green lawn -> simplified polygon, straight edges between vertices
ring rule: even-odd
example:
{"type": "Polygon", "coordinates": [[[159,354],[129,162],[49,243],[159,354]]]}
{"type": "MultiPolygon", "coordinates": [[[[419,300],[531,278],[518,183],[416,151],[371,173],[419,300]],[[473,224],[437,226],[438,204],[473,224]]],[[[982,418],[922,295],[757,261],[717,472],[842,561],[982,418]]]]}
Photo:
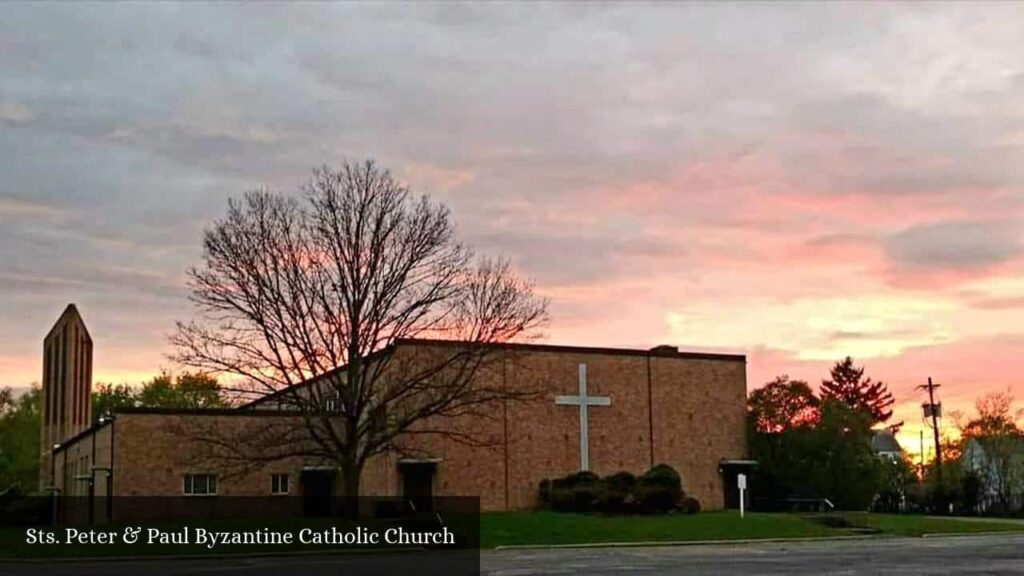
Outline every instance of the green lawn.
{"type": "Polygon", "coordinates": [[[991,519],[963,520],[949,518],[907,515],[896,515],[853,513],[844,514],[852,526],[861,526],[873,528],[887,534],[916,537],[926,534],[975,533],[983,532],[1024,531],[1024,522],[1001,521],[996,518],[991,519]]]}
{"type": "Polygon", "coordinates": [[[485,513],[481,519],[481,543],[486,549],[501,545],[548,545],[619,542],[653,542],[827,537],[860,534],[871,531],[879,535],[918,536],[926,534],[1004,531],[1024,531],[1024,524],[1001,523],[997,520],[983,521],[968,521],[923,516],[850,513],[817,516],[809,515],[751,513],[743,519],[734,511],[705,512],[696,515],[642,516],[606,516],[543,512],[485,513]]]}
{"type": "Polygon", "coordinates": [[[539,511],[484,514],[481,519],[481,541],[484,548],[501,545],[598,543],[648,541],[725,540],[746,539],[814,537],[836,535],[839,531],[794,515],[751,513],[741,520],[737,512],[706,512],[694,515],[644,516],[599,516],[539,511]]]}

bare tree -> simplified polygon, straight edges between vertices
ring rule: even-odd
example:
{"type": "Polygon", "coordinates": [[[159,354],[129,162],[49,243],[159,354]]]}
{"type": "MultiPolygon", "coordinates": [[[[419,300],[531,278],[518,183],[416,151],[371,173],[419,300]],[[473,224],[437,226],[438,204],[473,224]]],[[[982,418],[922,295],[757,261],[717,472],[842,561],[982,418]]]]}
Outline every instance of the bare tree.
{"type": "Polygon", "coordinates": [[[226,389],[246,397],[267,397],[291,417],[263,419],[259,431],[246,431],[244,439],[202,431],[209,448],[221,457],[253,465],[288,457],[313,458],[341,469],[344,496],[358,496],[362,469],[370,458],[392,448],[399,436],[433,432],[471,443],[473,438],[432,422],[471,413],[492,402],[520,397],[522,393],[485,385],[475,376],[489,361],[501,342],[534,338],[547,318],[547,302],[533,294],[532,285],[516,277],[506,260],[477,259],[456,238],[447,207],[415,194],[371,161],[358,164],[346,163],[338,170],[316,169],[301,199],[259,189],[229,203],[228,215],[205,233],[202,265],[190,271],[191,298],[199,310],[195,321],[179,323],[171,340],[177,349],[174,359],[187,366],[228,375],[226,389]],[[410,338],[444,340],[443,353],[419,354],[413,359],[395,353],[397,343],[410,338]]]}
{"type": "Polygon", "coordinates": [[[1002,392],[991,392],[977,399],[975,405],[977,416],[961,427],[963,453],[968,467],[978,473],[988,488],[994,491],[999,504],[1005,512],[1010,510],[1013,497],[1024,488],[1024,430],[1016,423],[1024,418],[1024,409],[1013,410],[1014,398],[1010,390],[1002,392]]]}

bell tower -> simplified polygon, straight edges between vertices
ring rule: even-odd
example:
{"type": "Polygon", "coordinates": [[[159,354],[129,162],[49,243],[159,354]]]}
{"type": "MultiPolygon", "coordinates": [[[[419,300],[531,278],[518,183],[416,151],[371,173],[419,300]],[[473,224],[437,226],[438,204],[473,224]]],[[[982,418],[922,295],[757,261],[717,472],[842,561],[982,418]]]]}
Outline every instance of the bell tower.
{"type": "Polygon", "coordinates": [[[40,488],[46,488],[51,482],[51,456],[53,447],[91,426],[92,340],[75,305],[69,304],[43,340],[43,366],[42,387],[40,488]]]}

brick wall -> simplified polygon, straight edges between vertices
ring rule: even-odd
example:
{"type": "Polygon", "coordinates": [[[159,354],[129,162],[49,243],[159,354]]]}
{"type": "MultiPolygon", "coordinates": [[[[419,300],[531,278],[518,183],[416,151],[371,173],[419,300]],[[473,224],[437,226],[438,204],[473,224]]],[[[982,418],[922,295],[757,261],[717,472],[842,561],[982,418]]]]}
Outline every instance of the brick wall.
{"type": "Polygon", "coordinates": [[[115,424],[115,494],[119,496],[182,495],[182,478],[184,474],[219,474],[218,494],[226,496],[271,496],[271,474],[289,473],[292,494],[298,494],[299,476],[304,464],[299,457],[288,458],[256,466],[249,470],[238,470],[234,467],[218,463],[218,459],[210,456],[207,446],[189,436],[211,431],[210,438],[228,438],[234,435],[259,431],[264,425],[259,415],[199,415],[137,414],[128,413],[118,415],[115,424]]]}
{"type": "MultiPolygon", "coordinates": [[[[589,455],[591,470],[602,475],[624,470],[640,474],[656,463],[666,463],[680,471],[686,491],[699,499],[706,509],[722,508],[724,494],[717,466],[721,460],[747,457],[744,414],[746,387],[743,358],[707,355],[649,354],[645,352],[541,347],[504,348],[476,375],[475,384],[527,391],[529,399],[493,403],[478,407],[477,413],[452,420],[422,422],[391,451],[369,462],[362,478],[363,495],[399,495],[402,488],[400,462],[438,460],[433,488],[435,495],[480,495],[483,510],[525,509],[537,506],[537,486],[542,479],[578,471],[580,459],[578,406],[555,405],[555,396],[578,394],[578,364],[587,364],[588,395],[609,397],[612,405],[589,407],[589,455]],[[472,445],[426,431],[448,428],[473,439],[472,445]]],[[[181,495],[183,473],[221,473],[199,456],[202,450],[195,441],[182,437],[181,430],[212,426],[242,434],[261,426],[261,415],[239,413],[232,415],[136,414],[119,414],[115,423],[96,433],[114,434],[115,495],[181,495]]],[[[290,473],[293,494],[301,494],[300,473],[310,462],[293,457],[219,480],[219,495],[269,495],[271,473],[290,473]]],[[[439,353],[436,347],[419,344],[400,350],[405,359],[439,353]]],[[[88,434],[64,450],[77,455],[93,444],[88,434]]],[[[96,445],[110,445],[108,435],[96,445]]]]}
{"type": "MultiPolygon", "coordinates": [[[[472,447],[435,435],[404,442],[416,455],[440,457],[434,492],[443,495],[480,494],[484,510],[523,509],[537,506],[537,486],[542,479],[578,471],[580,462],[579,407],[555,404],[555,396],[578,394],[578,364],[587,364],[588,396],[609,396],[612,405],[589,407],[589,469],[603,475],[625,470],[638,474],[659,463],[669,464],[681,473],[686,491],[699,499],[706,509],[721,508],[725,502],[718,467],[720,460],[746,458],[745,415],[746,382],[745,363],[741,357],[578,351],[529,347],[504,351],[501,360],[480,374],[477,381],[485,385],[500,385],[533,393],[530,400],[498,403],[481,408],[482,416],[444,424],[488,442],[488,446],[472,447]]],[[[425,428],[438,428],[438,423],[424,423],[425,428]]]]}

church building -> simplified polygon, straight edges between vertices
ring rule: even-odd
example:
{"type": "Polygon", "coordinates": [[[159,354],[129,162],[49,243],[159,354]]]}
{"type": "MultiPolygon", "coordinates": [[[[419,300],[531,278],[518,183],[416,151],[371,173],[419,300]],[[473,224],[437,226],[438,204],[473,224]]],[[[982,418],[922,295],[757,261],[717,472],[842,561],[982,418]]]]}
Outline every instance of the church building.
{"type": "MultiPolygon", "coordinates": [[[[727,471],[747,458],[745,418],[746,383],[745,356],[682,351],[672,346],[636,349],[530,344],[500,344],[498,366],[474,376],[507,388],[528,387],[539,392],[531,400],[495,402],[487,414],[461,423],[487,443],[474,446],[441,436],[410,439],[415,452],[387,452],[368,463],[362,479],[363,496],[479,496],[484,512],[537,508],[540,481],[586,469],[602,475],[625,470],[639,475],[655,464],[669,464],[681,473],[684,490],[708,509],[725,508],[729,496],[727,471]]],[[[117,496],[256,496],[289,495],[313,498],[339,494],[339,470],[298,456],[254,466],[242,474],[229,474],[199,458],[195,439],[181,436],[180,430],[233,429],[244,433],[269,418],[295,418],[278,410],[270,399],[231,409],[205,410],[129,409],[89,423],[92,341],[73,304],[65,311],[44,343],[42,488],[58,490],[62,494],[94,497],[117,496]]],[[[399,340],[394,349],[413,352],[437,349],[452,343],[424,340],[399,340]]]]}

